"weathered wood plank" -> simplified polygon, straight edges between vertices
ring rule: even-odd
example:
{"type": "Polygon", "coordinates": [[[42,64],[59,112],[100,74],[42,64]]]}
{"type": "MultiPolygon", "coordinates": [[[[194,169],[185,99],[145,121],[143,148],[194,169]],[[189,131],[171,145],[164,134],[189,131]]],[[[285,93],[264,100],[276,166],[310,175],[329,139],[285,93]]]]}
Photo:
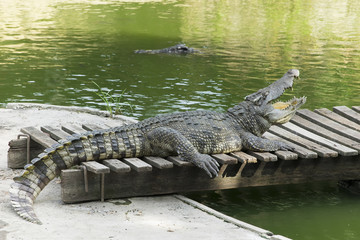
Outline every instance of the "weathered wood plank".
{"type": "Polygon", "coordinates": [[[306,138],[317,143],[327,147],[336,151],[341,155],[344,156],[353,156],[358,155],[358,151],[335,142],[315,134],[296,125],[292,123],[289,122],[282,125],[281,126],[281,127],[306,138]]]}
{"type": "Polygon", "coordinates": [[[175,165],[180,167],[189,166],[195,166],[190,162],[179,160],[181,159],[177,156],[170,156],[166,158],[168,159],[167,160],[171,162],[175,165]]]}
{"type": "Polygon", "coordinates": [[[50,137],[56,140],[65,139],[69,134],[65,132],[60,129],[49,126],[45,126],[41,127],[41,130],[46,133],[50,135],[50,137]]]}
{"type": "Polygon", "coordinates": [[[335,106],[337,107],[333,107],[333,111],[338,114],[343,116],[358,124],[360,124],[360,113],[358,113],[355,111],[351,109],[346,106],[335,106]]]}
{"type": "MultiPolygon", "coordinates": [[[[294,153],[295,153],[301,158],[308,159],[315,158],[319,157],[317,153],[299,145],[282,138],[269,132],[266,132],[262,135],[266,138],[270,140],[282,141],[283,142],[294,148],[294,153]]],[[[287,160],[293,160],[295,159],[289,158],[283,158],[279,157],[280,159],[287,160]]]]}
{"type": "Polygon", "coordinates": [[[231,164],[236,164],[238,163],[238,159],[234,157],[230,156],[226,154],[212,154],[214,155],[210,155],[221,164],[228,164],[233,165],[231,164]]]}
{"type": "Polygon", "coordinates": [[[46,148],[50,147],[58,142],[54,140],[47,134],[34,127],[24,127],[26,128],[22,128],[21,131],[22,132],[31,136],[31,139],[35,141],[46,148]]]}
{"type": "Polygon", "coordinates": [[[326,117],[341,124],[358,131],[360,131],[360,125],[334,112],[333,112],[326,108],[322,108],[320,109],[315,109],[314,112],[326,117]]]}
{"type": "Polygon", "coordinates": [[[333,131],[340,135],[342,135],[348,138],[352,139],[356,141],[360,141],[360,132],[357,131],[347,127],[341,124],[331,120],[326,117],[322,116],[307,109],[301,109],[297,111],[298,115],[325,128],[331,131],[333,131]]]}
{"type": "Polygon", "coordinates": [[[279,151],[275,151],[274,153],[279,159],[286,160],[294,160],[298,159],[298,154],[294,152],[281,150],[277,150],[279,151]]]}
{"type": "Polygon", "coordinates": [[[360,113],[360,106],[353,106],[352,109],[357,112],[360,113]]]}
{"type": "Polygon", "coordinates": [[[284,129],[278,126],[273,125],[268,131],[272,133],[286,139],[287,140],[293,142],[313,151],[317,153],[319,155],[318,156],[326,158],[331,157],[337,157],[339,153],[335,151],[309,140],[299,136],[284,129]]]}
{"type": "Polygon", "coordinates": [[[231,156],[236,158],[242,163],[255,163],[257,162],[257,158],[248,154],[245,153],[241,151],[237,152],[235,152],[228,154],[231,156]]]}
{"type": "Polygon", "coordinates": [[[131,167],[131,169],[135,170],[137,172],[145,172],[152,171],[152,166],[149,164],[145,162],[138,158],[123,158],[122,160],[123,162],[131,167]]]}
{"type": "Polygon", "coordinates": [[[149,164],[159,169],[173,168],[173,165],[175,165],[171,162],[159,157],[144,157],[143,160],[144,161],[149,164]]]}
{"type": "Polygon", "coordinates": [[[268,152],[259,152],[250,151],[246,152],[250,155],[251,155],[257,158],[258,160],[266,162],[273,162],[278,160],[276,155],[272,154],[268,152]]]}
{"type": "Polygon", "coordinates": [[[86,130],[77,125],[65,125],[67,126],[62,126],[62,130],[63,130],[68,133],[72,135],[73,134],[78,134],[86,132],[86,130]]]}
{"type": "Polygon", "coordinates": [[[84,129],[87,131],[91,131],[104,129],[108,129],[109,127],[107,125],[103,125],[101,126],[97,124],[89,123],[85,124],[83,124],[82,127],[84,129]]]}
{"type": "Polygon", "coordinates": [[[105,173],[110,173],[110,168],[106,166],[95,161],[90,161],[88,162],[82,162],[81,164],[85,166],[87,170],[88,171],[92,172],[96,174],[105,173]]]}
{"type": "Polygon", "coordinates": [[[297,115],[296,115],[292,118],[291,122],[307,130],[317,134],[325,138],[336,142],[358,151],[359,153],[360,149],[360,142],[355,141],[351,139],[345,137],[336,133],[311,122],[297,115]]]}
{"type": "Polygon", "coordinates": [[[110,159],[106,160],[103,160],[101,163],[110,168],[110,170],[117,173],[121,173],[130,172],[131,170],[130,166],[129,166],[117,159],[110,159]]]}

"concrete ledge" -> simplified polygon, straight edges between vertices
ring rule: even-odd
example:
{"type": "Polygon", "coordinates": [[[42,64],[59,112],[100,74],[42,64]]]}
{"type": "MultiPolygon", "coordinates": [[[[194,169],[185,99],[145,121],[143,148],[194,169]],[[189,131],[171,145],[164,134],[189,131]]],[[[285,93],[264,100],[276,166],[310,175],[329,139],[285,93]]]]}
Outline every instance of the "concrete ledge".
{"type": "Polygon", "coordinates": [[[258,227],[239,220],[219,212],[200,203],[186,197],[182,195],[174,195],[176,198],[198,209],[223,220],[226,222],[231,223],[239,227],[244,229],[249,230],[260,235],[262,237],[266,239],[277,240],[290,240],[290,239],[280,235],[275,235],[271,232],[267,230],[258,227]]]}
{"type": "MultiPolygon", "coordinates": [[[[34,108],[32,109],[50,110],[67,111],[71,112],[86,113],[98,116],[106,117],[110,117],[110,116],[109,112],[96,109],[88,107],[66,106],[62,106],[46,104],[30,103],[8,103],[6,106],[7,109],[11,109],[15,110],[22,109],[29,109],[34,108]]],[[[124,121],[133,123],[138,121],[134,119],[133,118],[121,115],[115,115],[111,118],[123,120],[124,121]]]]}

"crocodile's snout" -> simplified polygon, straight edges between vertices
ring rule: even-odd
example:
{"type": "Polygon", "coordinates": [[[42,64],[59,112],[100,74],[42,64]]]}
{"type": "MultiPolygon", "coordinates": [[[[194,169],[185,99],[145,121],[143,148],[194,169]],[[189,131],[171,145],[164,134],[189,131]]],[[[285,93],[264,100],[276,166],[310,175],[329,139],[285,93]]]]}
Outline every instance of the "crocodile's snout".
{"type": "Polygon", "coordinates": [[[296,78],[298,78],[300,74],[299,70],[295,69],[290,69],[289,71],[288,69],[288,74],[294,76],[296,78]]]}

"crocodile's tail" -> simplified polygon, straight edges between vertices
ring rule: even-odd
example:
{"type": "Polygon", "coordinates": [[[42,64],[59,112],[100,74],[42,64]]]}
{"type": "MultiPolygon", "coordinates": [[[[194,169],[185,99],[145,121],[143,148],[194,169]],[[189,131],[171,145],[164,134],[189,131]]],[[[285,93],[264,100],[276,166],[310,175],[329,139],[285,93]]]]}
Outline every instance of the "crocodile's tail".
{"type": "Polygon", "coordinates": [[[66,169],[79,164],[84,161],[101,160],[110,158],[133,157],[140,155],[139,136],[131,130],[119,129],[115,131],[106,130],[97,132],[90,132],[83,135],[73,135],[66,139],[61,141],[57,144],[47,149],[36,158],[32,159],[31,163],[25,166],[22,175],[14,178],[14,183],[12,183],[9,191],[12,205],[15,211],[23,218],[33,223],[41,224],[34,211],[33,207],[33,203],[41,191],[51,180],[60,175],[61,169],[66,169]]]}

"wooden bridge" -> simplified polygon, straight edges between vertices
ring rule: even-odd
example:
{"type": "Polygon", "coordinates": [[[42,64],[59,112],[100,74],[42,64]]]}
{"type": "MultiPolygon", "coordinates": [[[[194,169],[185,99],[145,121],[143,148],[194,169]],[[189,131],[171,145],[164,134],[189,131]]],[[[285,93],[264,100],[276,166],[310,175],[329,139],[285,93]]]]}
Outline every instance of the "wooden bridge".
{"type": "MultiPolygon", "coordinates": [[[[211,179],[200,169],[187,162],[181,161],[176,155],[167,158],[151,157],[115,159],[104,160],[100,163],[96,162],[86,162],[77,168],[64,170],[61,172],[62,200],[67,203],[103,199],[163,194],[193,191],[223,189],[281,184],[293,184],[307,182],[330,180],[351,180],[360,179],[360,107],[351,107],[340,106],[333,108],[333,112],[327,109],[317,109],[313,111],[305,109],[299,110],[290,122],[280,126],[272,126],[270,130],[264,134],[265,138],[283,141],[294,147],[295,151],[257,152],[238,152],[212,155],[221,165],[218,177],[211,179]]],[[[19,135],[19,139],[11,141],[8,157],[8,166],[14,168],[22,167],[34,156],[57,141],[71,134],[115,126],[82,125],[84,126],[63,126],[61,130],[48,126],[41,127],[41,130],[31,127],[20,129],[25,134],[19,135]]]]}

